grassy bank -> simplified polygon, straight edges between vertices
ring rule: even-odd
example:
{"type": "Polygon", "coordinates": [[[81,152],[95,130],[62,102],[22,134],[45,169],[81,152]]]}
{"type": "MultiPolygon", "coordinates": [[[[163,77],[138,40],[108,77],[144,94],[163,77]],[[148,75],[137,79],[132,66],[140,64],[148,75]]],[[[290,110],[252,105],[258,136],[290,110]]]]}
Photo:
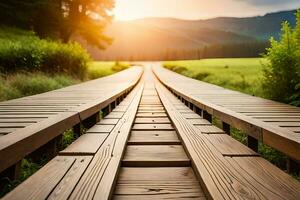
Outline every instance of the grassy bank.
{"type": "Polygon", "coordinates": [[[57,74],[48,74],[40,72],[36,72],[24,73],[26,72],[11,73],[6,75],[2,74],[0,77],[0,101],[3,101],[22,97],[41,93],[61,88],[78,83],[85,81],[110,75],[117,72],[125,69],[129,67],[129,63],[111,62],[102,62],[97,61],[88,63],[88,65],[85,77],[87,77],[83,80],[63,73],[57,74]]]}
{"type": "Polygon", "coordinates": [[[226,88],[243,92],[252,95],[264,97],[261,87],[261,82],[263,65],[267,62],[265,59],[259,58],[228,58],[224,59],[208,59],[189,61],[175,61],[165,62],[164,65],[165,67],[189,77],[207,82],[221,86],[226,88]]]}

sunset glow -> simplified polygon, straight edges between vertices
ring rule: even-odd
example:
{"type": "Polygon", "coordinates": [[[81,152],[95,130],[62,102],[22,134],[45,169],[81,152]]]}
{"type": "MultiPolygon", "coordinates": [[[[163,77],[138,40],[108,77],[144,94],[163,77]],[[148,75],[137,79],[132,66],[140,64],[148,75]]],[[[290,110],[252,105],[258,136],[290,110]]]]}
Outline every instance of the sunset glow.
{"type": "Polygon", "coordinates": [[[257,15],[262,15],[268,12],[273,12],[279,10],[296,9],[294,8],[300,7],[300,1],[298,0],[246,0],[198,0],[116,0],[116,6],[114,11],[115,19],[118,20],[129,20],[147,17],[170,17],[188,19],[200,19],[221,16],[230,16],[241,17],[257,15]]]}

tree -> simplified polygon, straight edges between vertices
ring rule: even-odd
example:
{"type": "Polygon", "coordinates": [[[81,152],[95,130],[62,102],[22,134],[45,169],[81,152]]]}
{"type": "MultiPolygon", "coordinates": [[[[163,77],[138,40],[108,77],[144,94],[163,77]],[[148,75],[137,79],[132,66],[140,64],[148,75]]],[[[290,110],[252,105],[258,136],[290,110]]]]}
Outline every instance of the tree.
{"type": "Polygon", "coordinates": [[[104,36],[103,33],[105,26],[110,22],[112,18],[109,12],[114,6],[114,1],[110,0],[57,0],[60,1],[63,15],[63,21],[60,27],[60,31],[61,39],[65,42],[69,41],[73,33],[77,32],[83,37],[90,43],[94,44],[101,48],[104,48],[103,41],[107,43],[111,41],[108,37],[104,36]]]}
{"type": "Polygon", "coordinates": [[[56,37],[60,39],[64,42],[68,42],[73,34],[77,34],[84,38],[88,42],[104,49],[104,43],[110,43],[112,40],[103,34],[105,26],[111,21],[112,17],[109,12],[114,6],[114,0],[10,0],[8,1],[4,1],[0,3],[0,24],[10,25],[33,30],[42,38],[49,37],[56,37]]]}
{"type": "Polygon", "coordinates": [[[284,22],[282,25],[282,32],[281,37],[279,41],[277,41],[273,38],[270,39],[271,47],[267,49],[267,54],[264,56],[270,61],[269,65],[265,66],[264,73],[263,87],[267,95],[272,99],[279,101],[296,105],[300,106],[300,10],[298,10],[297,15],[297,23],[295,29],[291,28],[288,22],[284,22]]]}

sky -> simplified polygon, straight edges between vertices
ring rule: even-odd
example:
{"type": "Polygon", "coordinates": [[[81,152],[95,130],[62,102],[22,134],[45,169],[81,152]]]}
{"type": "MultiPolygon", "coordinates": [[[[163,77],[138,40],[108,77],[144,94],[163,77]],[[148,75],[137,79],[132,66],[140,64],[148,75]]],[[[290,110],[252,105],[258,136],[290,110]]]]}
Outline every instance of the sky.
{"type": "Polygon", "coordinates": [[[129,20],[148,17],[169,17],[185,19],[204,19],[222,16],[241,17],[262,15],[266,13],[271,12],[300,8],[300,0],[115,0],[116,2],[114,14],[116,20],[129,20]]]}

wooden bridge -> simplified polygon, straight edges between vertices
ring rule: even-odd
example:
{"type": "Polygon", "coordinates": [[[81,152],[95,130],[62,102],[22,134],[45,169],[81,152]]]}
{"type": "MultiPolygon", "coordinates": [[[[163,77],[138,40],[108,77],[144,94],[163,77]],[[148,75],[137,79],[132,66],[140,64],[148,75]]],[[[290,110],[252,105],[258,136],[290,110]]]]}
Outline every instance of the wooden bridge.
{"type": "Polygon", "coordinates": [[[300,158],[300,109],[295,107],[247,95],[184,77],[161,67],[159,63],[145,63],[143,67],[134,67],[111,76],[58,90],[42,94],[0,103],[0,166],[1,176],[15,178],[20,168],[20,161],[26,157],[35,158],[46,152],[53,159],[33,175],[5,196],[2,199],[20,200],[29,199],[184,199],[300,199],[300,183],[289,175],[264,159],[257,153],[258,140],[286,154],[288,158],[289,169],[297,169],[300,158]],[[73,128],[78,138],[64,150],[58,151],[57,146],[64,131],[73,128]],[[230,137],[230,126],[243,130],[248,134],[248,147],[230,137]],[[214,116],[223,122],[223,130],[211,124],[214,116]]]}

